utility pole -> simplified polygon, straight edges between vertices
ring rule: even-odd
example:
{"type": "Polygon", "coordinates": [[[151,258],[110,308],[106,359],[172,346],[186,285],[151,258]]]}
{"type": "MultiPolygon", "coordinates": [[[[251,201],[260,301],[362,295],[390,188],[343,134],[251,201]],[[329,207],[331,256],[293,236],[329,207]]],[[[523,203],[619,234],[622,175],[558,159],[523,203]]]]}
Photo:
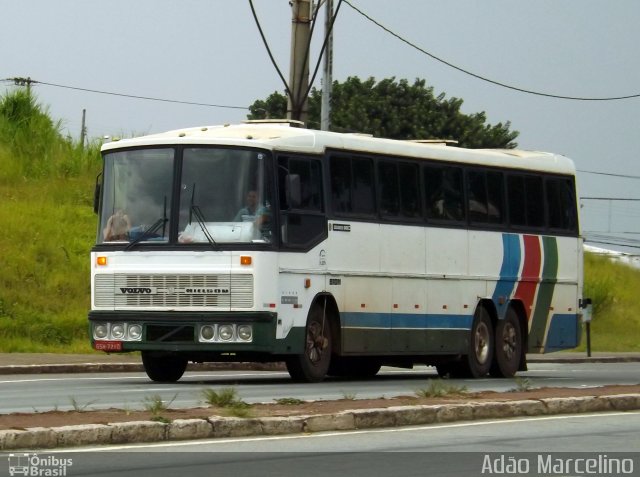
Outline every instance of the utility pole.
{"type": "Polygon", "coordinates": [[[330,103],[332,88],[332,74],[333,52],[333,33],[332,29],[333,7],[333,0],[326,0],[325,35],[327,39],[326,49],[325,51],[322,90],[321,113],[321,130],[325,131],[329,131],[331,126],[330,121],[331,108],[330,103]]]}
{"type": "Polygon", "coordinates": [[[290,97],[288,98],[287,117],[289,119],[301,121],[306,123],[308,119],[308,104],[306,92],[308,87],[309,77],[309,56],[310,34],[311,10],[311,0],[291,0],[292,12],[291,57],[290,66],[290,97]]]}
{"type": "Polygon", "coordinates": [[[84,149],[86,134],[86,109],[83,109],[82,114],[82,119],[80,137],[80,145],[82,150],[84,149]]]}
{"type": "Polygon", "coordinates": [[[30,99],[31,95],[31,84],[36,83],[36,81],[31,79],[30,77],[25,78],[21,77],[15,77],[9,79],[13,80],[15,85],[18,86],[26,86],[28,98],[29,97],[30,99]]]}

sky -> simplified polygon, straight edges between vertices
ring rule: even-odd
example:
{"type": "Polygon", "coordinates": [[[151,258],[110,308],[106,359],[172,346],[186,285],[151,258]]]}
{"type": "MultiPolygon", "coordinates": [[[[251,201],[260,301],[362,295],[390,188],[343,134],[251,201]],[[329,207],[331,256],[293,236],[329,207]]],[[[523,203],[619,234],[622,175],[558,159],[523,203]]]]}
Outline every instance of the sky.
{"type": "MultiPolygon", "coordinates": [[[[187,127],[239,122],[247,118],[245,107],[284,87],[268,57],[252,15],[248,0],[55,0],[0,0],[0,80],[24,76],[40,82],[32,87],[39,100],[73,137],[80,137],[82,110],[86,110],[88,137],[137,135],[187,127]],[[195,106],[114,96],[70,89],[62,86],[230,107],[195,106]]],[[[562,96],[605,98],[640,94],[640,27],[640,3],[636,0],[449,0],[348,0],[354,6],[407,41],[464,70],[521,89],[562,96]]],[[[559,153],[572,158],[577,166],[584,236],[595,245],[640,254],[640,201],[596,200],[591,197],[640,199],[640,97],[614,101],[573,101],[523,93],[486,82],[437,61],[396,38],[343,1],[334,28],[334,80],[343,81],[350,76],[424,80],[439,94],[464,99],[463,113],[486,112],[489,124],[510,121],[512,129],[519,131],[518,148],[559,153]]],[[[291,9],[288,0],[254,0],[256,12],[278,65],[288,79],[291,32],[291,9]]],[[[311,60],[314,65],[320,51],[324,22],[321,14],[314,36],[311,60]]],[[[15,88],[10,81],[0,81],[0,91],[15,88]]],[[[314,86],[321,86],[319,74],[314,86]]]]}

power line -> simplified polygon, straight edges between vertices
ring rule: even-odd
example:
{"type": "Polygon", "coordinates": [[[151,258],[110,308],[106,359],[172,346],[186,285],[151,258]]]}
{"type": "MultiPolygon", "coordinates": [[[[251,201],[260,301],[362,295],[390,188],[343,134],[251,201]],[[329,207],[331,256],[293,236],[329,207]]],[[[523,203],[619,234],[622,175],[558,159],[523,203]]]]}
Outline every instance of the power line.
{"type": "Polygon", "coordinates": [[[580,101],[612,101],[636,98],[640,97],[640,93],[625,96],[603,97],[579,97],[559,95],[539,92],[510,85],[497,81],[493,80],[457,66],[433,54],[411,42],[383,25],[355,6],[348,0],[343,1],[358,13],[377,26],[404,43],[437,61],[456,70],[480,80],[508,89],[524,93],[556,99],[560,99],[580,101]]]}
{"type": "Polygon", "coordinates": [[[261,25],[254,7],[253,0],[249,0],[249,4],[252,12],[253,17],[261,37],[270,59],[280,78],[283,83],[288,96],[292,98],[291,90],[272,53],[265,35],[262,29],[261,25]]]}
{"type": "Polygon", "coordinates": [[[580,197],[581,200],[591,200],[612,201],[639,201],[640,203],[640,198],[626,198],[606,197],[580,197]]]}
{"type": "Polygon", "coordinates": [[[7,78],[1,81],[13,81],[16,85],[31,84],[40,84],[60,88],[94,93],[128,98],[162,102],[188,105],[220,108],[233,109],[248,110],[249,108],[245,106],[238,106],[196,102],[178,100],[145,96],[128,94],[78,87],[47,82],[34,80],[30,78],[7,78]]]}
{"type": "Polygon", "coordinates": [[[577,169],[577,173],[578,172],[597,175],[609,176],[616,177],[632,179],[640,179],[640,176],[632,175],[626,175],[622,174],[610,173],[591,171],[577,169]]]}

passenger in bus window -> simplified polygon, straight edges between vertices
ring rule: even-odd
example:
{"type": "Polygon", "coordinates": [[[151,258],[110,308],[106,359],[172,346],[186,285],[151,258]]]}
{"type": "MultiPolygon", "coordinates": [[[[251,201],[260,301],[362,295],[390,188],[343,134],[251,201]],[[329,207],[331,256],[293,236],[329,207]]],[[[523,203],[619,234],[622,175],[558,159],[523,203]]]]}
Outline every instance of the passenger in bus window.
{"type": "Polygon", "coordinates": [[[131,225],[128,215],[126,215],[122,209],[117,209],[113,215],[108,219],[107,224],[103,231],[104,241],[128,241],[130,236],[128,236],[131,225]]]}

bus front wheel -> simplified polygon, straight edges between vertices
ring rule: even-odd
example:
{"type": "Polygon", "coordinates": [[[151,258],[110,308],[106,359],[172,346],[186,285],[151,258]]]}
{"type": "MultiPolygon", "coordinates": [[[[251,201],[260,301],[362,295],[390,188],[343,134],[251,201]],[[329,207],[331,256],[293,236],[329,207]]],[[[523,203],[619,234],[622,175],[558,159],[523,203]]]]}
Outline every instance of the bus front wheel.
{"type": "Polygon", "coordinates": [[[162,354],[146,351],[142,351],[142,361],[146,373],[151,380],[158,382],[176,382],[181,378],[185,371],[188,363],[187,359],[178,355],[170,354],[162,354]]]}
{"type": "Polygon", "coordinates": [[[324,313],[322,308],[318,306],[314,306],[310,312],[307,321],[305,333],[305,342],[303,354],[290,356],[286,361],[287,370],[294,381],[305,382],[318,382],[323,380],[327,373],[330,365],[332,349],[332,340],[329,319],[324,313]]]}

